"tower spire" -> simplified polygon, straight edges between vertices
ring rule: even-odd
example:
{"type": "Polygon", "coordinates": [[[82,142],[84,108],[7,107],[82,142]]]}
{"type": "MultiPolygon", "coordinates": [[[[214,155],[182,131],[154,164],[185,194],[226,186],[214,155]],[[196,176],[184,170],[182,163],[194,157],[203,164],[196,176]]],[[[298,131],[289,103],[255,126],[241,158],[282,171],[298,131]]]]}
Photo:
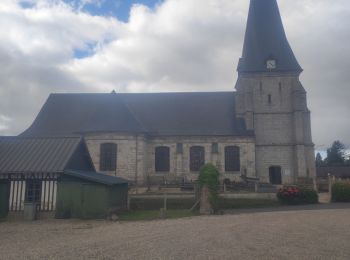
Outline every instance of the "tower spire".
{"type": "Polygon", "coordinates": [[[289,44],[284,30],[278,6],[276,0],[251,0],[250,5],[245,36],[242,58],[241,58],[237,69],[239,73],[270,72],[295,72],[300,73],[302,69],[297,61],[289,44]]]}

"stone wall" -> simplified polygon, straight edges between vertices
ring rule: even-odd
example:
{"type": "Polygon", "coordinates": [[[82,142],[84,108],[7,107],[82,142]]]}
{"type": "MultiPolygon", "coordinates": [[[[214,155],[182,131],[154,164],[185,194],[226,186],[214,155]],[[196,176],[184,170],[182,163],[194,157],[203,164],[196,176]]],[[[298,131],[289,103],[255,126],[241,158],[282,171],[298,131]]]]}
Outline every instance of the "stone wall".
{"type": "Polygon", "coordinates": [[[298,176],[314,176],[315,172],[313,149],[313,145],[311,135],[310,112],[307,107],[306,92],[299,80],[299,75],[293,74],[262,74],[240,75],[236,85],[237,92],[236,97],[236,110],[238,116],[245,118],[248,128],[255,130],[256,140],[256,164],[257,174],[263,181],[269,181],[269,168],[272,166],[281,166],[282,170],[282,179],[283,183],[293,183],[298,176]]]}
{"type": "Polygon", "coordinates": [[[138,167],[137,163],[143,160],[143,158],[139,158],[144,145],[142,140],[135,135],[130,135],[124,134],[122,135],[109,133],[111,134],[89,134],[85,136],[85,140],[91,157],[95,167],[97,171],[100,171],[100,145],[104,143],[113,143],[117,144],[117,168],[116,172],[105,172],[106,174],[119,176],[133,181],[143,181],[142,166],[138,167]],[[138,154],[138,158],[136,157],[138,154]]]}
{"type": "Polygon", "coordinates": [[[240,174],[256,177],[255,168],[255,147],[254,138],[246,137],[217,137],[209,136],[197,137],[183,136],[161,137],[150,137],[122,134],[109,133],[111,134],[89,134],[85,136],[86,143],[96,169],[99,171],[100,159],[100,145],[103,143],[114,143],[118,145],[117,158],[117,168],[116,172],[106,172],[107,174],[114,175],[125,178],[131,181],[136,182],[140,185],[145,184],[149,177],[161,180],[165,177],[169,179],[176,178],[184,178],[189,181],[198,179],[198,172],[190,172],[190,146],[203,146],[205,149],[205,163],[212,163],[217,166],[222,174],[221,178],[239,179],[240,174]],[[224,152],[225,146],[240,146],[241,171],[225,173],[225,164],[224,166],[225,154],[224,152]],[[155,148],[159,146],[166,146],[170,148],[170,172],[155,172],[155,148]],[[212,143],[218,143],[218,153],[212,153],[212,143]],[[183,149],[182,153],[177,153],[177,143],[183,144],[183,149]]]}
{"type": "Polygon", "coordinates": [[[148,153],[151,157],[148,161],[148,175],[151,176],[155,175],[164,176],[164,173],[155,173],[155,148],[158,146],[168,146],[170,149],[170,172],[165,175],[170,176],[184,177],[189,181],[198,179],[198,172],[190,172],[190,147],[195,146],[203,146],[205,149],[205,163],[211,163],[217,166],[222,175],[221,178],[237,179],[240,175],[245,173],[249,176],[256,176],[255,171],[255,146],[253,138],[235,137],[214,137],[210,136],[198,137],[178,137],[158,137],[150,139],[148,145],[148,153]],[[224,150],[226,146],[236,146],[240,147],[241,172],[233,172],[225,173],[225,154],[224,150]],[[176,143],[183,143],[183,153],[177,153],[176,151],[176,143]],[[212,143],[218,143],[218,153],[212,153],[212,143]]]}
{"type": "Polygon", "coordinates": [[[257,175],[261,181],[269,183],[269,168],[273,166],[280,166],[282,171],[282,183],[294,183],[294,174],[295,170],[294,157],[294,146],[283,146],[277,145],[275,146],[256,146],[256,158],[258,158],[256,161],[257,175]]]}

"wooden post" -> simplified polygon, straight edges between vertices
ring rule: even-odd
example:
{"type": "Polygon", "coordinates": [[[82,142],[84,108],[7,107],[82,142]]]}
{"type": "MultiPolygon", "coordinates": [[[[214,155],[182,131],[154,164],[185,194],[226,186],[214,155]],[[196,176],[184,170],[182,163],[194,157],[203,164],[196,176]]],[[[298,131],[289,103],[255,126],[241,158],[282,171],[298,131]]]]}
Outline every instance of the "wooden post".
{"type": "Polygon", "coordinates": [[[336,177],[334,176],[330,176],[332,175],[328,174],[329,176],[329,195],[331,200],[332,196],[332,187],[335,182],[336,182],[336,177]]]}
{"type": "Polygon", "coordinates": [[[164,206],[163,207],[166,212],[167,209],[167,193],[164,193],[164,206]]]}
{"type": "Polygon", "coordinates": [[[163,208],[161,208],[160,211],[160,217],[161,219],[165,219],[166,217],[166,210],[163,208]]]}
{"type": "Polygon", "coordinates": [[[200,214],[206,215],[210,215],[211,214],[213,210],[209,201],[209,189],[207,185],[206,185],[201,188],[200,206],[200,214]]]}
{"type": "Polygon", "coordinates": [[[317,178],[315,176],[313,179],[313,186],[315,191],[318,192],[317,178]]]}

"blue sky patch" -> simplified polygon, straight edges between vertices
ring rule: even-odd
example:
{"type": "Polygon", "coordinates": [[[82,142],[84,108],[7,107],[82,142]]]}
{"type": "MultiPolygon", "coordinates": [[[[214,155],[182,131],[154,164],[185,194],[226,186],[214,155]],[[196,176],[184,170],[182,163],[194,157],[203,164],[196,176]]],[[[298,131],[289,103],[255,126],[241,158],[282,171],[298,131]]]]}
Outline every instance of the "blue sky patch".
{"type": "Polygon", "coordinates": [[[25,9],[29,9],[33,7],[34,7],[35,4],[31,1],[30,1],[23,0],[19,2],[20,6],[25,9]]]}
{"type": "Polygon", "coordinates": [[[96,42],[91,42],[93,43],[86,43],[86,46],[83,48],[79,49],[75,49],[74,52],[74,57],[78,59],[82,59],[93,55],[95,52],[97,44],[96,42]]]}
{"type": "MultiPolygon", "coordinates": [[[[113,16],[122,21],[127,22],[129,18],[130,9],[133,4],[142,4],[152,8],[164,1],[162,0],[95,0],[87,3],[83,6],[82,10],[89,13],[93,15],[106,16],[113,16]]],[[[77,8],[81,7],[83,1],[79,0],[63,0],[65,2],[72,5],[77,8]]]]}

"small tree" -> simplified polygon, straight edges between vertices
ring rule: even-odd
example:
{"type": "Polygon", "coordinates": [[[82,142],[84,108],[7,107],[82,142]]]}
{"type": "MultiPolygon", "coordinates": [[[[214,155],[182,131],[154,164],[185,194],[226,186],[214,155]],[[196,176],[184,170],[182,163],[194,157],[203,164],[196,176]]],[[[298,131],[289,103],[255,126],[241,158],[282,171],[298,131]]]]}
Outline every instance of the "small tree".
{"type": "Polygon", "coordinates": [[[210,164],[206,164],[200,169],[200,173],[198,181],[201,189],[201,202],[200,209],[201,213],[209,214],[213,211],[217,209],[218,203],[219,180],[219,176],[220,174],[218,170],[214,165],[210,164]]]}
{"type": "Polygon", "coordinates": [[[322,157],[320,153],[317,153],[316,158],[316,166],[319,167],[324,166],[324,162],[322,157]]]}
{"type": "Polygon", "coordinates": [[[327,149],[327,155],[326,162],[327,166],[343,166],[345,163],[345,145],[343,144],[339,141],[335,141],[330,148],[327,149]]]}

